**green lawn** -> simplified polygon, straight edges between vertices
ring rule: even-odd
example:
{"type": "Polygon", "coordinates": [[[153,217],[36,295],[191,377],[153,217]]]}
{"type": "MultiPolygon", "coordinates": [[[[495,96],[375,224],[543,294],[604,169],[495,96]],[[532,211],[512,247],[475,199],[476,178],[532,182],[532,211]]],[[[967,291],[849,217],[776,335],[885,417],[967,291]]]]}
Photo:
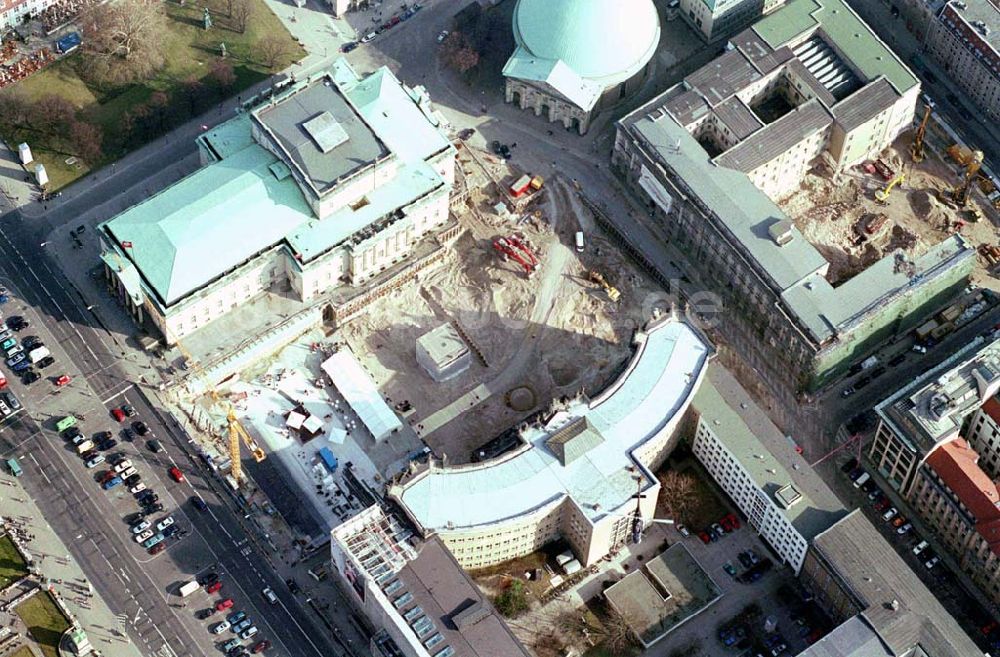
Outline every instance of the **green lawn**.
{"type": "Polygon", "coordinates": [[[71,626],[69,622],[56,605],[50,594],[46,591],[42,591],[16,607],[14,611],[22,620],[28,628],[30,635],[39,646],[46,657],[58,657],[58,647],[61,635],[71,626]]]}
{"type": "Polygon", "coordinates": [[[7,657],[34,657],[34,653],[27,646],[23,646],[7,657]]]}
{"type": "Polygon", "coordinates": [[[27,564],[17,550],[12,540],[7,534],[0,538],[0,589],[5,588],[15,581],[22,578],[28,574],[27,564]]]}
{"type": "MultiPolygon", "coordinates": [[[[94,88],[76,73],[88,63],[86,53],[79,52],[4,90],[0,93],[16,93],[30,100],[49,94],[61,95],[78,108],[77,119],[101,126],[104,136],[104,157],[100,162],[65,164],[74,154],[65,136],[44,135],[23,127],[3,136],[13,145],[25,141],[29,142],[36,160],[44,163],[51,182],[50,189],[57,189],[84,175],[91,169],[110,163],[141,144],[134,139],[127,143],[121,119],[129,110],[147,102],[154,92],[161,91],[171,95],[171,104],[187,105],[182,86],[189,78],[201,79],[213,94],[204,104],[211,108],[225,96],[231,96],[304,57],[304,51],[262,0],[254,0],[254,11],[244,35],[229,27],[224,0],[203,0],[181,6],[175,2],[165,2],[168,30],[164,43],[166,66],[152,79],[144,83],[109,89],[94,88]],[[220,57],[222,42],[226,45],[227,58],[233,67],[236,81],[229,89],[221,90],[207,78],[212,63],[220,57]],[[270,69],[261,58],[256,47],[265,36],[278,36],[285,41],[285,54],[270,69]],[[207,31],[202,28],[202,9],[206,5],[213,11],[213,27],[207,31]]],[[[139,141],[148,142],[172,128],[165,124],[162,130],[155,130],[139,141]]]]}

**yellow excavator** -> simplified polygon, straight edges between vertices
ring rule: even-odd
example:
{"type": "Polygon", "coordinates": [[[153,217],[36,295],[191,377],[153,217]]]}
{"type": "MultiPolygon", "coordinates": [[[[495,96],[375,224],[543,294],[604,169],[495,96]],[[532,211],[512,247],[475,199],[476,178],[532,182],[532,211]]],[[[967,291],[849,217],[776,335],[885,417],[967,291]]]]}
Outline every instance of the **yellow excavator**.
{"type": "Polygon", "coordinates": [[[614,286],[610,285],[602,273],[596,270],[590,270],[588,276],[590,281],[596,283],[604,289],[609,299],[613,302],[618,302],[620,298],[620,291],[614,286]]]}
{"type": "Polygon", "coordinates": [[[981,167],[984,157],[982,151],[977,150],[972,152],[971,156],[965,167],[963,178],[960,184],[956,186],[952,193],[952,200],[960,207],[965,207],[968,202],[972,186],[981,167]]]}
{"type": "MultiPolygon", "coordinates": [[[[233,406],[230,401],[224,400],[228,407],[227,417],[228,429],[228,445],[231,464],[231,474],[238,485],[242,478],[242,468],[240,454],[240,440],[245,444],[256,462],[261,462],[266,459],[266,454],[256,441],[244,428],[237,417],[233,406]]],[[[185,363],[195,376],[201,377],[207,393],[214,400],[219,401],[220,397],[216,389],[203,378],[203,371],[199,360],[193,357],[175,335],[174,343],[185,359],[185,363]]]]}
{"type": "Polygon", "coordinates": [[[888,199],[893,188],[905,181],[906,177],[906,173],[901,173],[896,176],[882,189],[876,191],[874,197],[877,202],[883,204],[887,203],[888,199]]]}

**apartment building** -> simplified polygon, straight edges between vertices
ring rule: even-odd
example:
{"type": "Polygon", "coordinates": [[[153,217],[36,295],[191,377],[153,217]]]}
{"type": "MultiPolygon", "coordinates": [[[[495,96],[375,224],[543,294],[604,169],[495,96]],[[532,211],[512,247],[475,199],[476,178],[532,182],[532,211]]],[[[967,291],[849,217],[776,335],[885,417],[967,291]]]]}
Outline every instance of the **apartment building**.
{"type": "Polygon", "coordinates": [[[980,457],[979,466],[990,478],[995,479],[1000,478],[1000,402],[995,396],[987,399],[979,409],[975,410],[967,422],[965,428],[964,436],[972,450],[980,457]]]}
{"type": "Polygon", "coordinates": [[[22,25],[28,20],[35,17],[48,7],[54,4],[58,0],[0,0],[0,30],[5,30],[9,28],[15,28],[22,25]]]}
{"type": "Polygon", "coordinates": [[[415,255],[437,243],[449,223],[449,200],[454,178],[454,148],[441,129],[441,123],[423,88],[410,88],[399,82],[387,67],[360,78],[343,58],[331,70],[248,101],[237,117],[198,137],[201,169],[99,226],[108,288],[141,325],[147,319],[169,345],[271,289],[286,289],[299,301],[309,304],[335,288],[362,288],[413,260],[415,255]]]}
{"type": "Polygon", "coordinates": [[[526,657],[530,655],[512,633],[502,618],[437,538],[419,542],[406,526],[376,506],[372,506],[335,528],[331,534],[331,557],[335,579],[353,605],[360,610],[376,629],[368,647],[372,657],[526,657]]]}
{"type": "Polygon", "coordinates": [[[967,98],[985,113],[985,120],[1000,121],[1000,7],[989,0],[951,0],[936,12],[929,25],[925,46],[927,52],[949,75],[949,79],[961,89],[967,98]]]}
{"type": "Polygon", "coordinates": [[[711,42],[727,37],[773,11],[783,4],[785,0],[680,0],[680,14],[689,25],[705,40],[711,42]]]}
{"type": "Polygon", "coordinates": [[[591,398],[582,395],[554,403],[551,408],[526,422],[520,430],[521,446],[510,453],[479,463],[448,465],[432,462],[388,490],[423,536],[438,535],[464,568],[482,568],[533,552],[558,537],[566,539],[582,565],[591,565],[641,531],[654,514],[660,485],[653,472],[674,448],[685,412],[702,380],[712,348],[689,324],[663,317],[635,334],[635,352],[620,376],[608,388],[591,398]],[[643,522],[635,524],[636,494],[641,493],[637,510],[643,522]]]}
{"type": "Polygon", "coordinates": [[[888,657],[925,655],[937,657],[972,657],[983,654],[890,544],[883,538],[860,510],[854,510],[814,538],[799,575],[800,581],[837,625],[832,632],[802,652],[798,657],[888,657]]]}
{"type": "Polygon", "coordinates": [[[942,445],[961,437],[967,420],[1000,390],[1000,343],[979,337],[931,370],[925,373],[876,405],[875,410],[879,420],[874,437],[867,451],[867,458],[889,485],[906,497],[910,495],[918,470],[932,452],[942,445]]]}
{"type": "MultiPolygon", "coordinates": [[[[893,252],[846,281],[834,285],[826,278],[830,265],[774,202],[799,184],[802,175],[818,157],[835,168],[845,168],[880,151],[911,124],[919,85],[913,74],[841,0],[793,0],[732,39],[723,55],[618,122],[611,167],[646,206],[656,234],[696,262],[699,281],[722,300],[728,319],[718,327],[730,343],[773,380],[793,380],[795,389],[809,391],[840,375],[884,340],[911,330],[964,286],[976,260],[974,250],[959,235],[947,238],[916,258],[893,252]]],[[[620,238],[628,242],[630,231],[621,229],[620,238]]]]}
{"type": "Polygon", "coordinates": [[[726,370],[713,364],[693,400],[691,410],[697,421],[691,450],[715,481],[747,518],[749,523],[785,563],[798,573],[802,566],[811,540],[846,514],[836,498],[761,409],[754,404],[747,393],[726,370]]]}

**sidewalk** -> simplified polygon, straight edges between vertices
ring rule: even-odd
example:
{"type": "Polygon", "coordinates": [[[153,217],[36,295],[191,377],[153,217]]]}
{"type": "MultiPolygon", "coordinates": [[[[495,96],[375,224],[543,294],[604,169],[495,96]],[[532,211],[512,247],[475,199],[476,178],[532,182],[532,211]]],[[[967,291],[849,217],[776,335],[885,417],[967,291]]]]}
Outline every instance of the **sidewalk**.
{"type": "Polygon", "coordinates": [[[54,594],[84,630],[97,651],[116,657],[143,657],[139,649],[123,632],[118,617],[107,606],[101,597],[94,594],[90,584],[67,548],[44,519],[40,511],[16,479],[4,472],[0,477],[0,506],[3,510],[4,519],[17,524],[30,538],[22,543],[34,559],[42,575],[54,590],[54,594]]]}

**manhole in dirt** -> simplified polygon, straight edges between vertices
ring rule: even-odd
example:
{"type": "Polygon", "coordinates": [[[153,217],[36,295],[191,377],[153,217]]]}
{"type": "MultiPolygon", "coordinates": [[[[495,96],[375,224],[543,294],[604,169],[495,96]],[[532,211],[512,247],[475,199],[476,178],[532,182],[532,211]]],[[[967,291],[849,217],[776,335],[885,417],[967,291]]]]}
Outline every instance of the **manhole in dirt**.
{"type": "Polygon", "coordinates": [[[520,386],[509,391],[506,396],[507,404],[516,411],[521,412],[525,412],[530,410],[536,406],[536,397],[534,392],[529,386],[520,386]]]}
{"type": "Polygon", "coordinates": [[[549,363],[548,369],[554,384],[558,387],[563,387],[572,384],[578,378],[579,374],[577,367],[569,363],[549,363]]]}

